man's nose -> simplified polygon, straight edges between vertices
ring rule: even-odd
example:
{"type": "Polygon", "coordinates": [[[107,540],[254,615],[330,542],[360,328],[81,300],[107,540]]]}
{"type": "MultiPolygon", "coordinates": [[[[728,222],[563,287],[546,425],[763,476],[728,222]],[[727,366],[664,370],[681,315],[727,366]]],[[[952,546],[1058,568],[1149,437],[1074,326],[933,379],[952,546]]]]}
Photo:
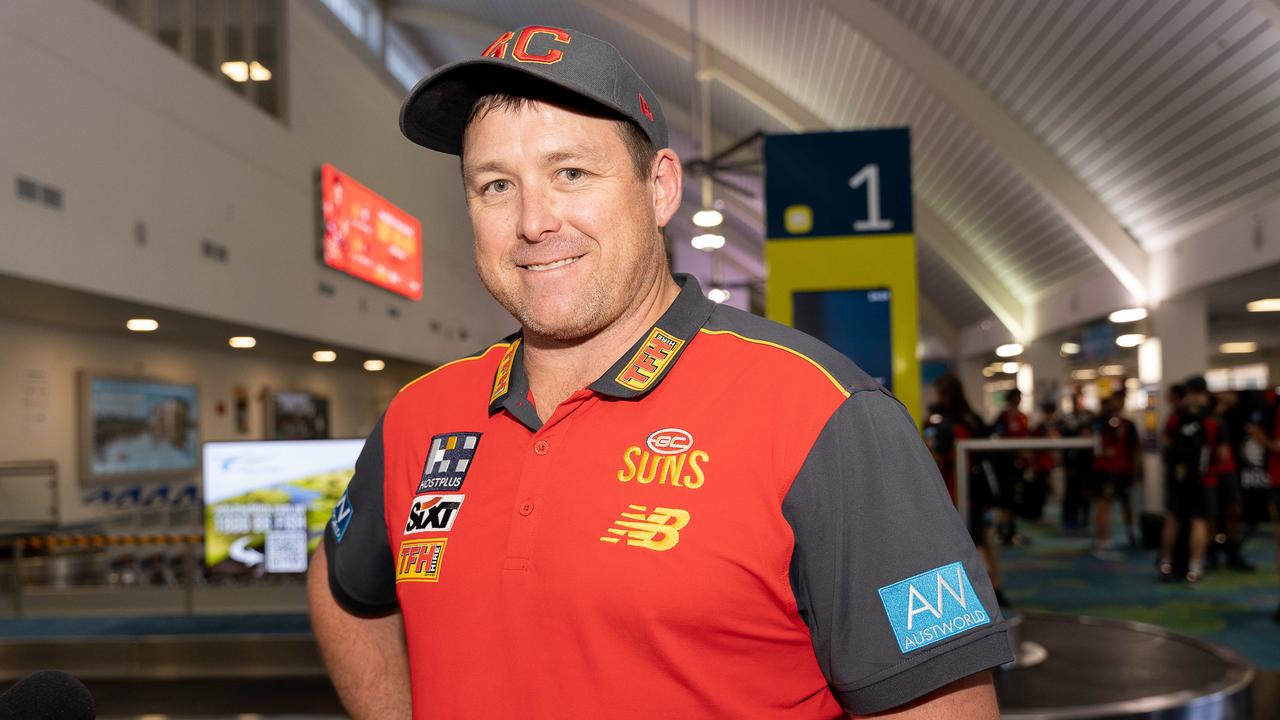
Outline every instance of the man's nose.
{"type": "Polygon", "coordinates": [[[526,186],[521,193],[519,227],[522,238],[529,242],[539,242],[559,232],[561,223],[554,202],[547,192],[539,188],[526,186]]]}

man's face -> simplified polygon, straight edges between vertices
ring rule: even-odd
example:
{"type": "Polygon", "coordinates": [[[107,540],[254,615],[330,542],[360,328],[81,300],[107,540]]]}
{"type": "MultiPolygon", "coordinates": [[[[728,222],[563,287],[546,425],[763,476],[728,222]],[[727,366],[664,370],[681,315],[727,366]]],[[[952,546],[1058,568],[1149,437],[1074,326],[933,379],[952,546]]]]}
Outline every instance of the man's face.
{"type": "Polygon", "coordinates": [[[463,160],[463,180],[475,237],[476,266],[487,289],[528,331],[563,342],[589,336],[623,318],[652,287],[658,274],[666,271],[665,255],[657,228],[651,184],[638,178],[615,121],[582,115],[552,104],[535,102],[515,110],[496,109],[473,122],[466,131],[463,160]]]}

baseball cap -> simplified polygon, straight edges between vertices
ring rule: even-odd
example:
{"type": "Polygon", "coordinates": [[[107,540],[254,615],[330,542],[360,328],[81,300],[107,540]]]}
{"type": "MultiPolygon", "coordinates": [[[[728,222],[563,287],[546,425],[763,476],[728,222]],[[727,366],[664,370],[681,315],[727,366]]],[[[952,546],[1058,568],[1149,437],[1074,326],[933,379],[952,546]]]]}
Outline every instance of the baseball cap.
{"type": "Polygon", "coordinates": [[[607,42],[572,29],[533,25],[500,34],[479,57],[446,64],[417,83],[400,108],[400,129],[412,142],[444,153],[460,155],[466,119],[475,101],[485,95],[546,83],[587,100],[639,125],[657,149],[668,147],[668,129],[655,93],[615,48],[607,42]]]}

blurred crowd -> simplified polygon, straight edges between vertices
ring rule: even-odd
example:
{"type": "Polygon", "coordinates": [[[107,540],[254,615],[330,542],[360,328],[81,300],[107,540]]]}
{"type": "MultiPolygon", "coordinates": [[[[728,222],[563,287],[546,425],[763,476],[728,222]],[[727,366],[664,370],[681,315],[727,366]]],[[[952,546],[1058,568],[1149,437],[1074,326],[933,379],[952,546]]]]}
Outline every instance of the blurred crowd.
{"type": "MultiPolygon", "coordinates": [[[[1126,415],[1124,385],[1100,400],[1098,412],[1088,411],[1079,388],[1072,389],[1066,402],[1043,402],[1032,419],[1020,409],[1022,395],[1016,388],[1005,393],[1000,411],[988,421],[970,407],[958,377],[947,373],[934,382],[934,399],[923,434],[954,499],[958,496],[956,442],[966,439],[1089,438],[1088,446],[1054,449],[984,450],[970,453],[965,486],[969,530],[986,563],[1000,603],[1007,606],[996,547],[1030,543],[1030,539],[1019,531],[1019,520],[1047,524],[1046,509],[1056,503],[1063,533],[1091,538],[1090,552],[1101,560],[1118,559],[1122,552],[1154,551],[1156,574],[1160,581],[1196,583],[1211,571],[1256,572],[1242,550],[1248,539],[1258,535],[1259,526],[1271,521],[1276,547],[1276,573],[1280,578],[1280,404],[1274,390],[1209,392],[1205,379],[1196,376],[1168,389],[1169,411],[1163,424],[1151,420],[1142,432],[1126,415]],[[1144,486],[1144,471],[1162,472],[1163,512],[1143,512],[1134,495],[1144,486]],[[1121,532],[1113,538],[1117,509],[1121,532]]],[[[1272,616],[1280,623],[1280,605],[1272,616]]]]}

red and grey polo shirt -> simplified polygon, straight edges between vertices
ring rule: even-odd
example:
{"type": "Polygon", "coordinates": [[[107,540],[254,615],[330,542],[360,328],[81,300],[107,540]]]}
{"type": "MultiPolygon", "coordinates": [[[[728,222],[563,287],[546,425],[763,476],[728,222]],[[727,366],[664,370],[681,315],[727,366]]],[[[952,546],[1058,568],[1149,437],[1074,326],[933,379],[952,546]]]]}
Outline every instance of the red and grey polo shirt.
{"type": "Polygon", "coordinates": [[[934,464],[903,405],[844,357],[805,334],[706,300],[694,279],[680,276],[681,293],[663,317],[596,382],[571,396],[542,424],[529,393],[519,335],[431,372],[402,389],[368,439],[348,489],[325,533],[331,591],[342,606],[361,613],[402,610],[410,660],[414,717],[652,718],[829,718],[878,712],[910,701],[950,682],[1011,660],[1010,645],[988,580],[934,464]]]}

